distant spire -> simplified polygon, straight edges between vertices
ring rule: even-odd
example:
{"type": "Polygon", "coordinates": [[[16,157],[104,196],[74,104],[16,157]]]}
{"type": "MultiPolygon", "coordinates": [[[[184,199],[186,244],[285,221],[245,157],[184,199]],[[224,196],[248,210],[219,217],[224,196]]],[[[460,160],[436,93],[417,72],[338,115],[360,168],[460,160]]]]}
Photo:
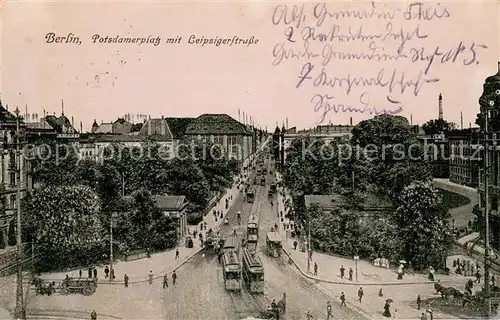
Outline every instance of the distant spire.
{"type": "Polygon", "coordinates": [[[463,130],[463,112],[461,112],[461,130],[463,130]]]}
{"type": "Polygon", "coordinates": [[[62,111],[61,115],[64,116],[64,102],[62,98],[61,101],[61,105],[62,111]]]}
{"type": "Polygon", "coordinates": [[[80,121],[80,133],[83,133],[83,129],[81,128],[83,128],[82,121],[80,121]]]}
{"type": "Polygon", "coordinates": [[[289,128],[288,117],[286,117],[286,128],[288,129],[289,128]]]}
{"type": "Polygon", "coordinates": [[[350,118],[350,126],[354,125],[353,124],[353,120],[351,116],[350,118]]]}
{"type": "Polygon", "coordinates": [[[412,115],[410,112],[410,125],[413,125],[412,119],[412,115]]]}
{"type": "Polygon", "coordinates": [[[25,103],[25,122],[29,123],[27,122],[29,122],[29,118],[28,109],[27,103],[25,103]]]}
{"type": "Polygon", "coordinates": [[[443,112],[442,99],[442,95],[440,92],[439,97],[438,103],[439,111],[439,120],[443,120],[443,112]]]}

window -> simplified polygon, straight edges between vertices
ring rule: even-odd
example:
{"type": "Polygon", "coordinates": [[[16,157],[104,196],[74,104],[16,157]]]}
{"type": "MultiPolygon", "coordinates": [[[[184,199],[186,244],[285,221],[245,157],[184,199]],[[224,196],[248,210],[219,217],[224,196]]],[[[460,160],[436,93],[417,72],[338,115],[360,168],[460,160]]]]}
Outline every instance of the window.
{"type": "Polygon", "coordinates": [[[9,208],[12,209],[16,209],[17,207],[16,195],[11,195],[9,198],[9,208]]]}
{"type": "Polygon", "coordinates": [[[10,186],[12,187],[16,185],[16,174],[15,172],[11,172],[10,175],[10,186]]]}

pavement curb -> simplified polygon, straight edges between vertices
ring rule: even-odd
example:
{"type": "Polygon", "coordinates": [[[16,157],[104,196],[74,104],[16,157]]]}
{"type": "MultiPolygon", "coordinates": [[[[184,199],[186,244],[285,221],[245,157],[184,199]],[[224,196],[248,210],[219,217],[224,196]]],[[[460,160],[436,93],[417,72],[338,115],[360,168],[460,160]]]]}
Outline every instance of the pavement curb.
{"type": "Polygon", "coordinates": [[[283,248],[283,250],[295,266],[300,272],[303,276],[315,281],[320,282],[343,285],[356,286],[361,286],[359,285],[368,286],[395,286],[406,285],[427,284],[435,284],[431,281],[423,281],[401,282],[387,282],[383,283],[369,282],[345,282],[327,279],[317,277],[309,274],[303,270],[287,250],[283,248]]]}

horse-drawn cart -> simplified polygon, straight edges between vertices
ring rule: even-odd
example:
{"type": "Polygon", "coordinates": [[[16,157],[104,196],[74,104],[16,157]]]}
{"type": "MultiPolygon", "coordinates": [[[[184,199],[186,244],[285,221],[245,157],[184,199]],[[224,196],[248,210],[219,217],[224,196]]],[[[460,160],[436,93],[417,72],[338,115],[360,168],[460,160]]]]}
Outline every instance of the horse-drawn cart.
{"type": "Polygon", "coordinates": [[[61,294],[66,295],[72,293],[78,293],[82,294],[86,296],[92,295],[96,291],[97,285],[97,278],[68,278],[61,282],[60,289],[61,294]]]}

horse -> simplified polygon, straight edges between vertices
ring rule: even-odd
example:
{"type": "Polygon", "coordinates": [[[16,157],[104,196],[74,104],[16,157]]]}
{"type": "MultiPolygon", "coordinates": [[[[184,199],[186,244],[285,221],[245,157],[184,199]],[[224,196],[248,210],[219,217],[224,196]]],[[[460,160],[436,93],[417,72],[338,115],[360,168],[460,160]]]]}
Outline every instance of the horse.
{"type": "Polygon", "coordinates": [[[453,300],[459,300],[463,298],[464,294],[457,289],[453,287],[445,287],[441,285],[440,284],[437,290],[439,294],[440,293],[442,298],[446,300],[448,300],[448,297],[451,296],[453,297],[453,300]]]}

